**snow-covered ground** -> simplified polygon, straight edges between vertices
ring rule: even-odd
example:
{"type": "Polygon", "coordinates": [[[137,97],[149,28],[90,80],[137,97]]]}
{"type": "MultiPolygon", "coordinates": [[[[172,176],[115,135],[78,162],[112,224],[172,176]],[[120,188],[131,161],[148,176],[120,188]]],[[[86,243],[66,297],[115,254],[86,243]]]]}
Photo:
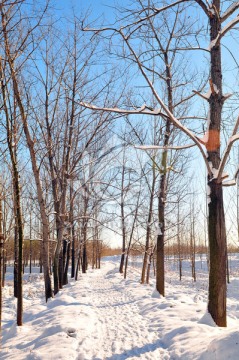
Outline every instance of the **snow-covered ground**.
{"type": "Polygon", "coordinates": [[[167,262],[166,281],[166,298],[160,297],[154,290],[154,280],[148,285],[140,285],[139,280],[139,272],[137,259],[131,262],[131,267],[126,280],[118,273],[119,257],[106,258],[103,262],[101,270],[90,270],[76,282],[72,280],[56,297],[45,304],[43,290],[43,278],[41,274],[24,274],[24,326],[18,328],[15,323],[16,313],[16,301],[13,297],[12,280],[12,274],[8,273],[3,294],[4,303],[3,314],[2,339],[0,355],[0,360],[61,360],[93,360],[153,359],[212,360],[239,359],[239,278],[238,274],[239,262],[237,255],[231,257],[231,282],[228,287],[228,328],[217,328],[207,313],[207,280],[206,261],[197,260],[197,283],[191,281],[190,264],[187,260],[183,262],[183,279],[179,281],[175,263],[172,259],[167,262]]]}

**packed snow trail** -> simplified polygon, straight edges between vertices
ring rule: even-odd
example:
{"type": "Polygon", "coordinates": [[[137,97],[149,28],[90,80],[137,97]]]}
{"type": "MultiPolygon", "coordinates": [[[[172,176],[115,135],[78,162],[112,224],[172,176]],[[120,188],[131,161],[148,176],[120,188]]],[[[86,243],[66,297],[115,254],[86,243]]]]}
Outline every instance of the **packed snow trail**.
{"type": "Polygon", "coordinates": [[[124,281],[119,280],[118,284],[110,278],[118,276],[123,277],[115,273],[118,272],[117,264],[111,264],[113,268],[106,273],[102,271],[96,271],[83,280],[90,286],[83,295],[87,297],[87,301],[94,311],[97,320],[89,336],[82,341],[79,345],[79,360],[98,360],[103,359],[108,360],[141,359],[149,360],[156,359],[169,359],[168,353],[163,348],[157,333],[151,329],[150,325],[147,320],[142,316],[132,293],[128,292],[124,281]],[[94,354],[92,354],[92,344],[94,344],[94,354]]]}
{"type": "MultiPolygon", "coordinates": [[[[34,297],[34,288],[38,284],[34,282],[34,277],[27,283],[29,296],[24,297],[24,323],[23,327],[17,327],[13,315],[16,310],[16,299],[5,301],[5,313],[6,323],[3,327],[3,335],[0,354],[0,360],[121,360],[128,359],[169,360],[170,356],[160,340],[157,330],[141,313],[143,309],[138,307],[137,302],[146,297],[149,301],[156,300],[151,297],[153,288],[148,289],[151,294],[146,296],[138,281],[132,280],[124,280],[122,275],[118,271],[118,262],[107,261],[102,264],[102,269],[89,270],[86,274],[82,274],[77,282],[71,279],[68,285],[46,304],[43,297],[39,300],[39,292],[34,297]]],[[[42,276],[37,275],[35,281],[39,280],[42,276]]]]}
{"type": "MultiPolygon", "coordinates": [[[[102,264],[102,269],[93,270],[89,269],[87,274],[81,274],[78,281],[69,278],[69,284],[52,299],[45,303],[44,296],[44,284],[43,275],[39,273],[39,268],[34,269],[35,273],[30,275],[25,272],[24,277],[24,324],[21,328],[16,326],[16,307],[17,301],[13,295],[13,268],[9,268],[6,275],[6,285],[3,290],[2,336],[0,346],[0,360],[122,360],[126,359],[163,360],[213,360],[238,359],[239,333],[239,310],[238,301],[239,277],[231,278],[231,282],[228,286],[228,328],[217,328],[207,312],[207,288],[208,276],[206,258],[202,269],[201,258],[197,263],[197,282],[193,282],[191,276],[190,262],[185,263],[183,280],[179,282],[178,273],[169,269],[170,263],[166,263],[166,297],[161,297],[155,290],[155,279],[151,279],[151,285],[143,285],[139,283],[140,273],[137,269],[137,261],[133,258],[135,268],[130,268],[126,281],[118,271],[119,261],[118,257],[105,258],[102,264]]],[[[239,263],[239,258],[235,264],[239,263]]]]}

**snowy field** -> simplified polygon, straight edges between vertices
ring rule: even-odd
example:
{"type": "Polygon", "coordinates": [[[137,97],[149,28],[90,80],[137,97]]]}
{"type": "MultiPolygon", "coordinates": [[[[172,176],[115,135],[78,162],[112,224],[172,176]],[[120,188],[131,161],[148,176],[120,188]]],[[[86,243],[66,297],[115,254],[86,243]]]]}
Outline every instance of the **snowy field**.
{"type": "Polygon", "coordinates": [[[205,259],[197,258],[197,283],[192,281],[189,261],[183,261],[183,277],[180,283],[176,262],[172,259],[167,261],[166,270],[166,298],[160,297],[154,290],[154,279],[150,285],[140,285],[139,259],[132,260],[126,281],[118,272],[119,258],[113,257],[104,259],[101,270],[90,270],[76,282],[72,280],[57,296],[46,304],[44,300],[43,285],[43,276],[37,273],[24,275],[24,326],[18,328],[15,323],[16,315],[16,301],[13,297],[12,274],[7,272],[6,285],[3,291],[4,304],[1,348],[0,355],[0,360],[94,360],[154,359],[211,360],[225,360],[229,359],[238,360],[239,354],[239,257],[234,255],[230,257],[230,283],[228,287],[228,328],[217,328],[207,313],[207,265],[205,259]]]}

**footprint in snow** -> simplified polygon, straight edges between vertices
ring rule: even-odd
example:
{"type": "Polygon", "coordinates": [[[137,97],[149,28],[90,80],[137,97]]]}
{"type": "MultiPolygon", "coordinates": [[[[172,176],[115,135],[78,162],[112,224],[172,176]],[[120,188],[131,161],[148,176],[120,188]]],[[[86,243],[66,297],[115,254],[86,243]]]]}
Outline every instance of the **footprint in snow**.
{"type": "Polygon", "coordinates": [[[77,333],[75,328],[68,328],[67,331],[67,335],[70,337],[76,338],[77,337],[77,333]]]}

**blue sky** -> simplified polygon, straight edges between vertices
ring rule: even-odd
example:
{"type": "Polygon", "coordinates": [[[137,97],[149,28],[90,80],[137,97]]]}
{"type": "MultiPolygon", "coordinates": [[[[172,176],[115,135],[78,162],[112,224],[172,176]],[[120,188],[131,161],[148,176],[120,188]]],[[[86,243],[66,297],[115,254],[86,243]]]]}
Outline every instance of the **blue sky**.
{"type": "Polygon", "coordinates": [[[113,9],[111,8],[114,4],[114,0],[86,0],[88,1],[82,0],[57,0],[55,3],[58,8],[60,9],[64,9],[65,13],[69,12],[72,7],[72,6],[78,10],[83,10],[90,9],[92,13],[92,18],[96,18],[104,14],[105,18],[111,20],[114,18],[113,15],[113,9]]]}
{"type": "MultiPolygon", "coordinates": [[[[56,0],[57,7],[64,9],[64,15],[70,14],[72,6],[76,8],[79,11],[89,9],[91,10],[91,20],[102,17],[99,21],[100,24],[104,18],[104,23],[107,24],[114,22],[114,11],[112,8],[115,2],[114,0],[87,0],[89,1],[81,0],[56,0]]],[[[233,92],[237,87],[238,82],[237,79],[238,72],[235,68],[235,64],[230,54],[227,49],[223,47],[223,57],[224,79],[225,92],[233,92]]],[[[204,186],[205,179],[204,164],[202,164],[200,160],[196,160],[194,165],[197,178],[201,183],[201,190],[203,190],[204,186]],[[197,171],[199,167],[200,171],[197,171]]],[[[233,40],[230,33],[222,42],[236,55],[238,51],[238,44],[237,39],[233,40]]],[[[204,68],[207,61],[203,54],[196,52],[192,55],[195,59],[194,67],[196,65],[200,67],[200,65],[204,68]]],[[[225,191],[226,204],[228,203],[231,197],[231,189],[225,191]]],[[[210,42],[207,43],[209,37],[207,36],[206,44],[202,44],[207,48],[210,42]]],[[[128,0],[121,0],[121,4],[124,4],[128,3],[128,0]]],[[[233,115],[234,119],[238,114],[237,109],[233,115]]],[[[231,117],[227,120],[232,121],[231,117]]],[[[236,35],[235,30],[233,35],[236,35]]],[[[227,102],[230,104],[231,100],[227,102]]]]}

